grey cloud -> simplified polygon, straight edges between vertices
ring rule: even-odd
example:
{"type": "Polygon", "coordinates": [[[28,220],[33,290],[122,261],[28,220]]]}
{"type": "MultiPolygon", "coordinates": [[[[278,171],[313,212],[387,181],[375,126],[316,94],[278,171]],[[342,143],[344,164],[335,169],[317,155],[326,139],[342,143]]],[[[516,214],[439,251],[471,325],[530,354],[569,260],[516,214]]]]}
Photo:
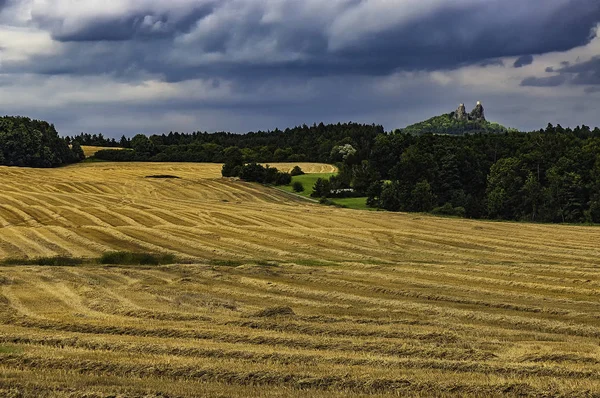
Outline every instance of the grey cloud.
{"type": "Polygon", "coordinates": [[[554,75],[556,76],[542,77],[530,77],[526,78],[521,82],[521,86],[540,87],[555,87],[559,86],[563,84],[567,81],[567,77],[563,75],[554,75]]]}
{"type": "MultiPolygon", "coordinates": [[[[578,85],[589,85],[591,86],[600,85],[600,55],[589,60],[572,65],[564,62],[562,63],[563,67],[558,69],[554,68],[547,68],[546,72],[558,73],[556,75],[547,77],[530,77],[523,80],[521,84],[523,86],[554,87],[565,84],[578,85]]],[[[590,92],[588,88],[585,92],[590,92]]]]}
{"type": "Polygon", "coordinates": [[[558,71],[563,74],[572,76],[571,83],[578,85],[600,85],[600,56],[596,56],[590,60],[562,68],[558,71]]]}
{"type": "Polygon", "coordinates": [[[480,67],[497,66],[505,66],[503,61],[500,59],[488,59],[490,60],[485,60],[479,64],[480,67]]]}
{"type": "Polygon", "coordinates": [[[534,62],[534,57],[531,55],[523,55],[516,60],[513,65],[514,68],[520,68],[524,66],[530,65],[534,62]]]}

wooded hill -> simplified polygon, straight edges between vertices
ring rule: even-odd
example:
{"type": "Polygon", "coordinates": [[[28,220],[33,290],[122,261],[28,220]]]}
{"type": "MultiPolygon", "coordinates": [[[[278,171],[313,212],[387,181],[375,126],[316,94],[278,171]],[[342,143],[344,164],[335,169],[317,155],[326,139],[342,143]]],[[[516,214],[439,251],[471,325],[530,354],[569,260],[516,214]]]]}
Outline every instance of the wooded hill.
{"type": "Polygon", "coordinates": [[[481,133],[484,134],[494,134],[503,133],[514,130],[501,125],[497,123],[490,122],[486,120],[456,120],[454,112],[433,117],[427,120],[408,126],[402,130],[403,133],[415,135],[420,135],[429,133],[434,134],[454,135],[473,134],[481,133]]]}

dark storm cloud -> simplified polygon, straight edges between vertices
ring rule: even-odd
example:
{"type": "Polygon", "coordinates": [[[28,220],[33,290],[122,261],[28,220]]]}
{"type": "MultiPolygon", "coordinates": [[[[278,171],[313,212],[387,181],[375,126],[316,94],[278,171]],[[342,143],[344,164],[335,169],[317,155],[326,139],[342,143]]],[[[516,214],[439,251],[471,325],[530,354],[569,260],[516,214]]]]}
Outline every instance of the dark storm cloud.
{"type": "Polygon", "coordinates": [[[547,1],[542,9],[537,2],[524,2],[520,1],[486,1],[484,7],[471,4],[442,6],[425,16],[398,27],[393,27],[376,35],[367,36],[351,47],[339,51],[348,61],[358,58],[374,69],[381,68],[390,70],[395,68],[425,70],[445,69],[479,62],[486,59],[529,54],[540,54],[556,51],[565,51],[590,42],[592,29],[600,19],[600,3],[595,0],[547,1]]]}
{"type": "Polygon", "coordinates": [[[110,73],[117,74],[153,73],[162,75],[170,82],[211,75],[230,76],[267,77],[273,75],[314,76],[349,74],[385,75],[397,70],[431,70],[450,69],[471,64],[485,64],[507,56],[521,56],[515,66],[531,63],[532,54],[541,54],[553,51],[565,51],[590,42],[592,29],[600,20],[600,3],[596,0],[546,0],[542,8],[538,2],[524,3],[520,0],[489,0],[483,5],[475,1],[433,2],[426,11],[407,19],[402,17],[417,3],[400,3],[395,7],[378,9],[382,2],[338,1],[325,17],[320,16],[317,7],[309,13],[296,12],[300,5],[284,1],[290,12],[279,19],[264,21],[274,3],[263,1],[248,1],[243,8],[233,0],[216,1],[190,2],[185,13],[174,15],[162,8],[154,10],[150,5],[161,2],[146,1],[146,8],[136,8],[123,14],[77,20],[75,16],[33,12],[34,23],[50,32],[55,39],[64,42],[67,46],[60,59],[50,56],[41,57],[25,67],[33,72],[84,74],[110,73]],[[344,19],[355,10],[366,11],[383,19],[391,14],[391,23],[363,27],[360,20],[344,19]],[[95,43],[112,42],[99,48],[95,43]]]}
{"type": "Polygon", "coordinates": [[[516,60],[513,65],[514,68],[520,68],[524,66],[530,65],[534,62],[534,57],[531,55],[523,55],[516,60]]]}

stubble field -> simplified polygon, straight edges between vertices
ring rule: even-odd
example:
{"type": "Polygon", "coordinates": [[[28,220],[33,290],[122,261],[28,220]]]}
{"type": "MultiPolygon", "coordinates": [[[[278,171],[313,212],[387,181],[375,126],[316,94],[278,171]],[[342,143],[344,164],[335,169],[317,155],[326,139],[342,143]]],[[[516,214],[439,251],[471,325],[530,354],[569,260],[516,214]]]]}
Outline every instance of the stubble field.
{"type": "MultiPolygon", "coordinates": [[[[600,396],[600,229],[591,227],[498,223],[438,218],[422,215],[359,211],[318,206],[278,190],[219,177],[220,165],[91,163],[51,170],[0,168],[0,259],[62,256],[94,258],[111,251],[171,253],[182,260],[182,264],[148,267],[83,265],[75,267],[0,266],[0,396],[175,397],[216,396],[224,397],[427,396],[600,396]],[[152,175],[172,175],[179,179],[145,178],[152,175]]],[[[321,173],[333,171],[328,165],[302,165],[303,170],[321,173]]]]}

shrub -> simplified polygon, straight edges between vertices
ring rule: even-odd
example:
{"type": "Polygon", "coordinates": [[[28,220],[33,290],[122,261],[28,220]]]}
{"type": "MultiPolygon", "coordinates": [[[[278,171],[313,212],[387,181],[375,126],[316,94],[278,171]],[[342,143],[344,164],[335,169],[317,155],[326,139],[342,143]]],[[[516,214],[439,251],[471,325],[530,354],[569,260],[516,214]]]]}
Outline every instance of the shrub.
{"type": "Polygon", "coordinates": [[[292,187],[294,191],[294,192],[298,192],[298,193],[306,191],[305,190],[304,186],[301,182],[297,181],[293,183],[292,187]]]}
{"type": "Polygon", "coordinates": [[[254,163],[249,163],[241,168],[240,177],[243,180],[249,182],[255,182],[264,183],[266,174],[268,170],[260,164],[254,163]]]}
{"type": "Polygon", "coordinates": [[[99,260],[99,264],[112,265],[161,265],[172,264],[176,262],[175,256],[168,254],[138,253],[134,252],[111,252],[107,253],[104,253],[99,260]]]}
{"type": "Polygon", "coordinates": [[[272,183],[279,186],[284,185],[288,185],[291,183],[292,177],[289,173],[281,172],[277,172],[275,178],[275,179],[272,183]]]}
{"type": "Polygon", "coordinates": [[[60,256],[56,257],[44,257],[29,259],[21,259],[13,258],[4,260],[0,263],[3,265],[27,265],[50,266],[74,266],[83,264],[83,259],[60,256]]]}
{"type": "Polygon", "coordinates": [[[305,174],[301,168],[300,167],[296,165],[291,171],[290,174],[292,177],[295,176],[303,175],[305,174]]]}
{"type": "Polygon", "coordinates": [[[225,163],[222,168],[222,176],[225,177],[239,177],[241,173],[241,169],[244,167],[230,163],[225,163]]]}

